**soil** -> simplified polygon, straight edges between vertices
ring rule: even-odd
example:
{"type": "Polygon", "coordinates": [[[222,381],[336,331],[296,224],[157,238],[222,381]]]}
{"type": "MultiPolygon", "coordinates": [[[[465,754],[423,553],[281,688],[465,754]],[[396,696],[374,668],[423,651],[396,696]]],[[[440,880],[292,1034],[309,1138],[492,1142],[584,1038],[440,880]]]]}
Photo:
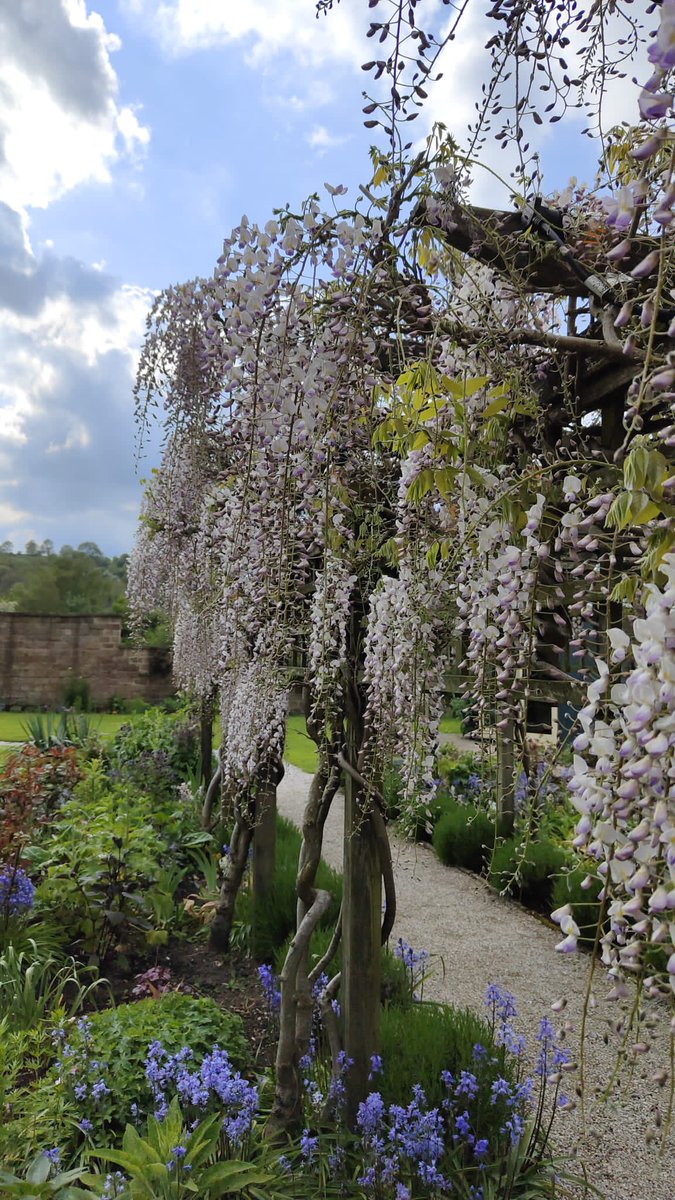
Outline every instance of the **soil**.
{"type": "Polygon", "coordinates": [[[264,1070],[273,1064],[276,1047],[276,1031],[269,1019],[267,1007],[256,964],[241,951],[233,950],[228,955],[210,950],[207,940],[191,941],[175,938],[157,952],[154,948],[147,954],[112,955],[102,968],[102,973],[109,983],[116,1004],[161,994],[152,984],[141,996],[132,994],[139,976],[152,967],[169,968],[171,980],[168,990],[178,990],[212,998],[226,1011],[240,1015],[257,1070],[264,1070]]]}

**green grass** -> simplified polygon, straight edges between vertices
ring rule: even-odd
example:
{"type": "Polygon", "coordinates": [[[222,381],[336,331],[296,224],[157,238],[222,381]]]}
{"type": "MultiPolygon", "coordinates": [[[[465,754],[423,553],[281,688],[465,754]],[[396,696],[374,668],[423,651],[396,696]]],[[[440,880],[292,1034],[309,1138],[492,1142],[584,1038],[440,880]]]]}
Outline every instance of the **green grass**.
{"type": "MultiPolygon", "coordinates": [[[[1,711],[0,716],[0,741],[8,741],[19,742],[27,740],[25,725],[33,717],[46,717],[46,713],[22,712],[11,712],[1,711]]],[[[112,739],[123,724],[135,721],[135,715],[97,713],[87,714],[93,728],[104,741],[112,739]]]]}
{"type": "MultiPolygon", "coordinates": [[[[309,773],[315,773],[318,758],[315,745],[306,732],[305,717],[297,715],[289,717],[287,721],[284,757],[291,764],[309,773]]],[[[440,730],[444,733],[461,733],[461,721],[446,714],[441,721],[440,730]]]]}
{"type": "Polygon", "coordinates": [[[297,715],[288,717],[287,721],[284,757],[291,764],[311,774],[315,772],[318,762],[318,756],[315,744],[306,732],[305,716],[297,715]]]}

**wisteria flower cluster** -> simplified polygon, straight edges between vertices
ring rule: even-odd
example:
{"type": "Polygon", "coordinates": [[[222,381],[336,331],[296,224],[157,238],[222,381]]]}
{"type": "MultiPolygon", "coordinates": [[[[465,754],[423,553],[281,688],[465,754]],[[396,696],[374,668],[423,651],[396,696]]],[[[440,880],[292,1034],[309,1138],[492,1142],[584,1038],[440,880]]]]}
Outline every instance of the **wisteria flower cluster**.
{"type": "MultiPolygon", "coordinates": [[[[631,635],[619,628],[610,631],[613,664],[631,664],[621,682],[612,683],[609,664],[598,660],[598,678],[588,688],[587,701],[579,717],[582,729],[574,743],[576,753],[569,786],[575,808],[580,814],[575,843],[597,862],[598,873],[603,880],[609,928],[601,940],[604,961],[615,973],[621,969],[636,971],[643,965],[645,945],[663,946],[669,954],[667,966],[671,990],[675,994],[675,817],[671,808],[675,774],[675,555],[669,554],[663,562],[666,586],[647,585],[644,617],[634,618],[631,635]]],[[[575,949],[578,930],[567,905],[553,914],[565,936],[558,949],[575,949]]]]}

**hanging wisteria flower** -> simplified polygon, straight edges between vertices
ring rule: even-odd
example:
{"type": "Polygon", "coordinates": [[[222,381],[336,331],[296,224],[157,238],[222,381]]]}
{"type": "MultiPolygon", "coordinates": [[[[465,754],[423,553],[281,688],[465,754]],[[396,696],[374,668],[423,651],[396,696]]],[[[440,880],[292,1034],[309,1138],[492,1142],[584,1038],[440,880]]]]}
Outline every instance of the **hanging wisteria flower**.
{"type": "MultiPolygon", "coordinates": [[[[610,687],[608,667],[598,662],[599,678],[588,687],[588,701],[578,717],[582,728],[569,784],[573,804],[580,814],[575,843],[595,859],[609,897],[607,912],[609,927],[601,939],[604,961],[614,970],[638,970],[646,941],[675,948],[675,927],[670,916],[675,910],[675,821],[669,801],[675,777],[675,555],[667,555],[662,564],[666,585],[647,584],[644,595],[645,616],[633,620],[630,654],[633,664],[622,681],[610,687]]],[[[556,914],[563,930],[572,941],[578,932],[567,909],[556,914]]],[[[625,653],[628,647],[622,639],[615,644],[625,653]]],[[[670,976],[671,989],[675,992],[675,980],[670,976]]]]}

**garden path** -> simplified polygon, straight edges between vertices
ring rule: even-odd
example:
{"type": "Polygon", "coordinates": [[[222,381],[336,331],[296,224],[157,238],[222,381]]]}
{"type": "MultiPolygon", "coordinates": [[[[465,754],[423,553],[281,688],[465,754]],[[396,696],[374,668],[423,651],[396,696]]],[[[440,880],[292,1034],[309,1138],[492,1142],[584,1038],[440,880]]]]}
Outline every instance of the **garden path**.
{"type": "MultiPolygon", "coordinates": [[[[591,959],[587,954],[557,954],[554,948],[561,934],[516,903],[495,894],[479,876],[441,865],[430,846],[414,845],[391,834],[397,893],[397,917],[393,936],[430,953],[434,969],[424,986],[425,998],[483,1011],[483,998],[487,985],[495,980],[516,995],[522,1031],[534,1042],[540,1018],[546,1014],[556,1023],[549,1005],[562,996],[567,1000],[564,1018],[572,1024],[566,1040],[574,1056],[578,1056],[579,1033],[591,959]]],[[[647,1054],[635,1059],[622,1072],[622,1089],[602,1106],[596,1098],[611,1076],[620,1039],[611,1023],[620,1017],[616,1006],[603,1000],[610,988],[600,965],[594,977],[595,1009],[589,1013],[584,1056],[586,1119],[584,1123],[579,1109],[559,1115],[556,1143],[561,1153],[576,1155],[607,1200],[675,1200],[675,1140],[672,1135],[663,1155],[646,1141],[645,1132],[655,1124],[657,1105],[665,1119],[668,1102],[667,1087],[662,1092],[649,1077],[669,1061],[668,1014],[665,1006],[652,1004],[649,1012],[662,1030],[647,1054]]],[[[288,764],[278,795],[280,812],[300,826],[311,776],[288,764]]],[[[334,867],[342,869],[342,798],[336,797],[324,834],[324,858],[334,867]]],[[[574,1098],[577,1075],[569,1076],[568,1092],[574,1098]]]]}

